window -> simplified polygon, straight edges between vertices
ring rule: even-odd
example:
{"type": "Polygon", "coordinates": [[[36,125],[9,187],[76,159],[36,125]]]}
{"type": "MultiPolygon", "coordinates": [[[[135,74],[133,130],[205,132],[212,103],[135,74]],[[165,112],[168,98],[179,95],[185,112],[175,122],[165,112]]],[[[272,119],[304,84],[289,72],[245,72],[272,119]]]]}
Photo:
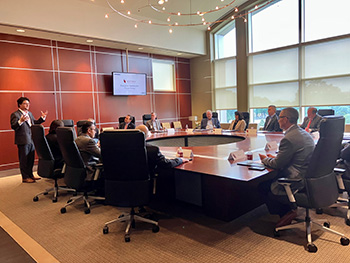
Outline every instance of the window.
{"type": "Polygon", "coordinates": [[[304,38],[306,42],[324,38],[347,34],[350,34],[350,15],[349,17],[350,1],[348,0],[334,0],[330,2],[329,0],[305,0],[305,10],[304,8],[305,16],[304,26],[305,28],[304,38]]]}
{"type": "Polygon", "coordinates": [[[282,1],[275,1],[270,5],[255,12],[249,14],[248,18],[249,34],[249,52],[256,52],[299,43],[298,42],[299,37],[298,28],[299,21],[298,18],[298,0],[284,0],[282,1]]]}
{"type": "Polygon", "coordinates": [[[233,21],[215,34],[214,36],[215,40],[215,58],[218,59],[236,56],[236,34],[235,21],[233,21]]]}
{"type": "Polygon", "coordinates": [[[171,61],[153,60],[152,61],[153,84],[153,90],[156,91],[175,91],[175,69],[174,62],[171,61]]]}

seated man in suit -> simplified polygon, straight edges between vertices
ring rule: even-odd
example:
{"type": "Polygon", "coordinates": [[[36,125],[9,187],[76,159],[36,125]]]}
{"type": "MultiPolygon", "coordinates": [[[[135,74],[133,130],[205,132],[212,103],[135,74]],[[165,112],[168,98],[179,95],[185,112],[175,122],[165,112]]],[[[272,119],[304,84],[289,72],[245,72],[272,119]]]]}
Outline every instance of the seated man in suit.
{"type": "Polygon", "coordinates": [[[212,115],[212,111],[208,110],[207,109],[206,114],[207,118],[203,118],[201,122],[201,129],[206,129],[221,128],[221,126],[219,120],[217,118],[213,118],[212,115]]]}
{"type": "MultiPolygon", "coordinates": [[[[96,129],[95,137],[94,138],[96,142],[99,140],[99,130],[96,126],[96,121],[92,118],[88,118],[87,121],[89,121],[93,123],[95,125],[96,129]]],[[[78,136],[80,136],[82,132],[81,130],[81,126],[76,128],[78,129],[77,130],[78,136]]]]}
{"type": "Polygon", "coordinates": [[[129,115],[127,115],[124,120],[124,122],[120,123],[119,128],[120,129],[135,129],[135,125],[136,124],[132,123],[132,117],[129,115]]]}
{"type": "Polygon", "coordinates": [[[317,109],[313,107],[310,107],[307,112],[307,117],[305,117],[303,122],[301,126],[301,128],[305,129],[306,131],[311,133],[312,132],[319,131],[320,125],[322,118],[323,117],[317,114],[317,109]]]}
{"type": "Polygon", "coordinates": [[[101,156],[101,152],[100,148],[93,138],[95,137],[96,129],[95,125],[92,122],[88,121],[87,122],[83,124],[81,128],[82,130],[82,134],[75,139],[75,142],[81,154],[81,156],[88,170],[86,180],[91,180],[94,173],[94,169],[92,168],[91,163],[98,163],[101,156]]]}
{"type": "Polygon", "coordinates": [[[268,115],[266,118],[265,123],[263,129],[265,131],[271,131],[276,132],[281,131],[281,129],[278,122],[278,117],[276,114],[276,108],[274,105],[270,105],[268,108],[268,115]]]}
{"type": "Polygon", "coordinates": [[[63,156],[62,155],[57,139],[56,129],[59,127],[64,127],[64,125],[63,121],[59,120],[53,120],[50,125],[49,132],[46,136],[45,135],[47,141],[50,148],[55,161],[54,166],[55,169],[62,168],[64,164],[63,156]]]}
{"type": "MultiPolygon", "coordinates": [[[[157,168],[172,168],[184,163],[188,162],[189,160],[185,158],[180,158],[168,159],[160,152],[159,147],[153,145],[147,144],[146,145],[147,154],[148,160],[148,164],[151,175],[156,169],[157,168]]],[[[145,135],[145,140],[149,134],[149,132],[148,128],[144,125],[140,125],[135,128],[141,130],[145,135]]]]}
{"type": "Polygon", "coordinates": [[[151,115],[151,120],[148,120],[146,123],[146,125],[150,132],[151,131],[157,131],[162,130],[162,127],[159,121],[158,119],[157,121],[157,116],[155,112],[152,112],[151,115]]]}
{"type": "MultiPolygon", "coordinates": [[[[273,169],[277,169],[277,178],[261,184],[260,189],[266,200],[266,204],[271,214],[278,214],[281,218],[275,227],[278,227],[289,224],[297,216],[297,212],[290,207],[288,198],[283,186],[278,184],[277,179],[281,177],[290,178],[303,178],[305,174],[315,146],[313,138],[296,124],[299,116],[298,111],[290,107],[282,110],[278,121],[280,126],[285,132],[285,136],[280,142],[279,149],[276,157],[268,154],[267,156],[260,154],[260,158],[263,164],[273,169]]],[[[304,185],[302,181],[299,185],[292,185],[292,191],[301,190],[304,185]]]]}

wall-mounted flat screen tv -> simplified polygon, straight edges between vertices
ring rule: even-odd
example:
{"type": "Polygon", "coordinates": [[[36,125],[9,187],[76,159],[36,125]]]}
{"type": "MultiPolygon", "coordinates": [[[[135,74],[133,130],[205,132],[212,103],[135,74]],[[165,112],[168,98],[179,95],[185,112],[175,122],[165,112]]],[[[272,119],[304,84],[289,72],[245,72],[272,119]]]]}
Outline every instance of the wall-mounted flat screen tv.
{"type": "Polygon", "coordinates": [[[113,82],[113,95],[146,95],[147,91],[147,75],[143,73],[128,73],[116,72],[112,72],[113,82]]]}

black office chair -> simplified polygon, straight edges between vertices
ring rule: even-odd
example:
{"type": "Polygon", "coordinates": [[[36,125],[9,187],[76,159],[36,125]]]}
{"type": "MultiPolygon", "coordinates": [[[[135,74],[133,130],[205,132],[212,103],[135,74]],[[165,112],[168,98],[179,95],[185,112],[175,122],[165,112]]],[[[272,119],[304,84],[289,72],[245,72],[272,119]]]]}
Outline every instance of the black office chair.
{"type": "MultiPolygon", "coordinates": [[[[216,112],[212,112],[212,118],[218,118],[218,113],[216,112]]],[[[204,112],[202,117],[205,118],[207,118],[206,113],[207,112],[204,112]]]]}
{"type": "Polygon", "coordinates": [[[34,202],[38,201],[40,195],[46,195],[51,192],[53,192],[53,197],[52,202],[57,202],[58,191],[62,190],[75,193],[75,189],[71,189],[64,186],[58,186],[58,179],[65,177],[61,169],[55,169],[55,161],[52,153],[45,137],[45,132],[43,126],[39,124],[35,124],[31,126],[32,136],[35,148],[39,159],[38,164],[37,173],[40,177],[44,178],[53,179],[54,181],[54,187],[46,189],[43,191],[35,195],[33,199],[34,202]]]}
{"type": "Polygon", "coordinates": [[[71,119],[66,119],[61,121],[63,122],[65,127],[74,127],[74,121],[71,119]]]}
{"type": "Polygon", "coordinates": [[[142,217],[135,213],[134,208],[145,205],[148,203],[151,190],[150,185],[150,177],[148,168],[147,155],[145,144],[145,138],[143,133],[138,130],[118,130],[114,131],[107,131],[101,134],[101,152],[104,164],[105,186],[105,203],[110,205],[122,207],[131,207],[130,213],[120,215],[118,218],[106,223],[102,231],[106,235],[109,231],[108,225],[115,222],[126,221],[127,225],[125,232],[125,242],[130,242],[130,227],[135,227],[135,220],[137,220],[153,224],[152,232],[159,232],[158,222],[142,217]]]}
{"type": "Polygon", "coordinates": [[[279,236],[279,231],[297,227],[301,224],[306,224],[307,242],[307,250],[310,252],[317,252],[317,247],[312,243],[311,226],[315,226],[324,231],[332,233],[342,237],[340,241],[342,245],[348,245],[350,240],[342,234],[329,228],[331,223],[324,221],[323,225],[311,220],[309,213],[310,209],[315,208],[315,209],[329,206],[335,203],[338,197],[338,189],[337,184],[333,170],[341,148],[341,143],[343,138],[344,124],[344,117],[340,116],[328,116],[322,120],[320,128],[320,137],[311,158],[304,180],[305,188],[298,192],[292,194],[291,184],[299,182],[303,179],[295,179],[281,178],[277,181],[285,187],[289,200],[294,207],[302,207],[306,209],[306,213],[305,220],[296,219],[298,223],[293,223],[289,225],[275,228],[275,236],[279,236]]]}
{"type": "Polygon", "coordinates": [[[241,112],[242,115],[244,120],[245,120],[246,124],[245,131],[248,127],[249,125],[250,116],[249,112],[241,112]]]}
{"type": "Polygon", "coordinates": [[[334,115],[335,113],[333,109],[319,109],[318,112],[319,115],[322,116],[334,115]]]}
{"type": "Polygon", "coordinates": [[[80,120],[76,123],[77,125],[77,135],[80,136],[82,132],[81,131],[81,127],[89,120],[80,120]]]}
{"type": "Polygon", "coordinates": [[[72,204],[79,199],[83,199],[86,209],[83,211],[87,214],[91,213],[90,212],[90,205],[89,198],[95,200],[104,200],[104,197],[94,196],[89,196],[90,192],[96,190],[93,183],[98,179],[102,166],[97,164],[95,168],[95,173],[93,181],[88,182],[85,180],[87,173],[87,169],[82,159],[78,148],[74,140],[74,137],[72,129],[68,127],[59,127],[56,132],[58,141],[66,166],[64,180],[65,184],[69,187],[74,189],[82,194],[74,196],[68,200],[66,205],[61,208],[61,213],[66,213],[66,207],[72,204]]]}
{"type": "Polygon", "coordinates": [[[151,114],[145,114],[142,116],[143,124],[146,125],[146,122],[150,120],[151,120],[151,114]]]}

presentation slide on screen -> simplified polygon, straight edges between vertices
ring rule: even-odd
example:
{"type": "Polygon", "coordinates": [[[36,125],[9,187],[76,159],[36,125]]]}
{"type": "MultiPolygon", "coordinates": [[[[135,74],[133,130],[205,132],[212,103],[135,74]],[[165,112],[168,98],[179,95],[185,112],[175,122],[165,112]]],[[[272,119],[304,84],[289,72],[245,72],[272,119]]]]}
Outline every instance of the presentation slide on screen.
{"type": "Polygon", "coordinates": [[[113,73],[113,94],[116,95],[146,95],[146,75],[144,74],[121,73],[120,73],[113,73]]]}

